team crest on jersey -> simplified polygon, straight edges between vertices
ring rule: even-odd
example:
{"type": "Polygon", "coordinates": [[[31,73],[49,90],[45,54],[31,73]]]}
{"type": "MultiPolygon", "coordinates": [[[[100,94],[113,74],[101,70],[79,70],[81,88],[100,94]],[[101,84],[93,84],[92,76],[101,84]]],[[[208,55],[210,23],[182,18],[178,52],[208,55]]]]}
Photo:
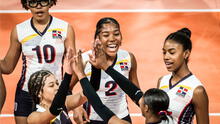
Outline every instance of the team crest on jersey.
{"type": "Polygon", "coordinates": [[[126,62],[120,62],[119,65],[120,63],[120,67],[122,71],[127,71],[128,69],[128,63],[126,62]]]}
{"type": "Polygon", "coordinates": [[[53,39],[62,39],[61,31],[55,30],[54,31],[53,29],[52,34],[53,39]]]}
{"type": "Polygon", "coordinates": [[[187,95],[188,89],[181,86],[180,86],[176,93],[176,95],[183,97],[185,97],[186,93],[187,95]]]}

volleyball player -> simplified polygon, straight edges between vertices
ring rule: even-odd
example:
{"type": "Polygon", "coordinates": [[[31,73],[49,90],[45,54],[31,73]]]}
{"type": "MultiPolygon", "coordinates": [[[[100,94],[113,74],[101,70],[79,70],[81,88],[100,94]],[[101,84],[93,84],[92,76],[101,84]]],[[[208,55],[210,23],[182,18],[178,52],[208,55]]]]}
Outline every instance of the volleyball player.
{"type": "Polygon", "coordinates": [[[50,15],[49,10],[53,5],[56,5],[57,0],[21,0],[21,3],[24,9],[31,11],[32,17],[19,24],[12,30],[10,40],[10,46],[8,51],[4,59],[0,61],[0,66],[3,74],[8,74],[12,73],[18,62],[20,55],[22,55],[22,59],[23,61],[21,77],[17,85],[16,93],[15,98],[15,106],[14,110],[15,120],[17,124],[27,124],[27,117],[32,111],[32,100],[28,92],[27,83],[29,79],[31,74],[37,71],[42,70],[48,70],[53,73],[60,82],[62,78],[63,72],[63,57],[66,50],[69,47],[73,48],[75,53],[75,38],[73,29],[71,25],[64,21],[50,15]]]}
{"type": "Polygon", "coordinates": [[[196,122],[199,124],[208,124],[209,122],[208,97],[205,89],[203,85],[200,81],[190,70],[188,66],[189,57],[192,49],[192,43],[190,38],[191,36],[191,32],[188,28],[184,28],[179,30],[168,35],[164,42],[163,49],[163,57],[167,70],[172,73],[159,78],[158,87],[163,90],[166,91],[169,96],[170,100],[169,110],[173,112],[172,116],[174,119],[176,124],[191,124],[193,120],[193,116],[196,115],[196,122]]]}
{"type": "MultiPolygon", "coordinates": [[[[124,76],[113,68],[112,66],[107,63],[107,61],[105,53],[99,50],[98,50],[94,56],[90,57],[90,61],[95,67],[103,69],[106,73],[112,77],[126,94],[138,105],[140,106],[142,113],[145,118],[145,123],[148,124],[173,124],[173,119],[169,116],[171,113],[167,111],[169,104],[169,98],[167,94],[163,91],[159,89],[153,88],[146,91],[143,96],[143,92],[124,76]]],[[[77,75],[80,80],[81,85],[83,89],[83,93],[84,93],[96,112],[104,121],[104,123],[111,124],[130,124],[131,122],[121,119],[114,114],[109,108],[105,106],[90,83],[84,72],[81,55],[80,52],[76,58],[75,56],[75,59],[73,63],[73,69],[77,75]]]]}
{"type": "MultiPolygon", "coordinates": [[[[99,39],[103,46],[104,53],[106,54],[107,58],[107,63],[111,65],[119,72],[130,80],[138,87],[139,87],[139,85],[137,77],[137,66],[135,56],[131,53],[125,50],[119,49],[121,45],[122,41],[122,36],[119,23],[113,18],[109,17],[106,17],[99,20],[96,26],[95,39],[99,39]]],[[[82,55],[85,66],[85,70],[84,70],[87,76],[98,95],[104,104],[120,118],[125,120],[131,123],[131,119],[129,113],[127,104],[126,95],[121,89],[115,81],[115,80],[110,77],[104,70],[98,69],[93,66],[89,63],[89,54],[93,52],[92,51],[92,50],[88,51],[82,55]]],[[[93,124],[104,124],[104,122],[102,118],[97,114],[89,102],[87,102],[89,103],[84,105],[87,111],[90,118],[90,123],[93,124]]],[[[74,114],[77,117],[79,117],[83,118],[79,115],[74,114]]]]}

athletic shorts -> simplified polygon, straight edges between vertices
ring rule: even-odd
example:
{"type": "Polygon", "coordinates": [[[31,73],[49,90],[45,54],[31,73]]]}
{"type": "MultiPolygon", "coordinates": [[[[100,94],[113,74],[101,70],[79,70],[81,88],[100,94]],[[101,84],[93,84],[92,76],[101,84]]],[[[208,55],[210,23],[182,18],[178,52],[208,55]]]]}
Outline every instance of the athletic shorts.
{"type": "Polygon", "coordinates": [[[14,111],[14,115],[17,116],[23,116],[27,117],[30,114],[35,110],[35,106],[33,106],[33,103],[32,98],[28,92],[22,90],[17,88],[15,96],[14,111]]]}

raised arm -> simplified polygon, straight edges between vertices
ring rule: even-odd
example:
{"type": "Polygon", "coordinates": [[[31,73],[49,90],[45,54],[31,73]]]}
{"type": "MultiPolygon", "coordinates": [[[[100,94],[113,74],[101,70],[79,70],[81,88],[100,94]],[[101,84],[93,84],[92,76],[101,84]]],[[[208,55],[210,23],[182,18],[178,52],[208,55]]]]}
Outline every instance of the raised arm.
{"type": "Polygon", "coordinates": [[[27,120],[28,122],[28,124],[44,124],[48,123],[58,115],[60,114],[60,113],[63,109],[63,107],[65,104],[66,97],[69,89],[69,85],[71,80],[71,75],[66,73],[65,72],[64,79],[63,81],[62,81],[56,94],[49,109],[44,112],[34,112],[29,115],[27,120]]]}
{"type": "Polygon", "coordinates": [[[118,123],[123,124],[128,124],[128,122],[121,120],[116,116],[115,115],[111,110],[104,105],[94,89],[89,82],[89,81],[84,72],[82,61],[81,53],[80,50],[77,57],[75,57],[75,58],[73,66],[73,70],[74,70],[80,80],[80,83],[82,87],[84,95],[86,96],[89,102],[90,102],[94,109],[97,113],[105,122],[105,123],[112,124],[118,123]]]}
{"type": "Polygon", "coordinates": [[[71,53],[71,49],[68,49],[68,50],[67,54],[65,58],[64,67],[66,68],[66,72],[57,92],[55,95],[50,107],[49,108],[49,109],[44,112],[34,112],[30,115],[28,117],[28,123],[33,124],[43,124],[48,123],[54,118],[61,113],[62,110],[65,105],[66,97],[68,93],[69,89],[70,81],[71,81],[72,73],[73,72],[71,66],[70,68],[71,61],[71,57],[72,55],[68,53],[71,53]]]}
{"type": "Polygon", "coordinates": [[[102,47],[98,46],[99,47],[95,48],[95,54],[90,55],[90,63],[97,68],[99,68],[105,70],[106,73],[112,77],[124,92],[138,105],[139,105],[140,99],[143,95],[142,91],[138,88],[137,84],[135,84],[133,83],[124,76],[115,70],[114,68],[107,64],[107,61],[106,56],[102,50],[102,47]]]}

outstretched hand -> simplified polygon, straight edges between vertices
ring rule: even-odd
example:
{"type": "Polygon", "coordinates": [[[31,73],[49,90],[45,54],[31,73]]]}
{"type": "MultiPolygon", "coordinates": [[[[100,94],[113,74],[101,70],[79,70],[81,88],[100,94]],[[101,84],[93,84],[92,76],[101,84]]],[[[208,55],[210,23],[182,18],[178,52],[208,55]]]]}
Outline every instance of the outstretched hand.
{"type": "Polygon", "coordinates": [[[71,67],[72,60],[73,56],[73,49],[69,47],[67,50],[67,53],[65,54],[64,65],[65,72],[69,73],[67,74],[72,74],[73,72],[72,68],[71,67]]]}
{"type": "Polygon", "coordinates": [[[79,79],[81,79],[87,76],[85,75],[84,70],[82,59],[82,54],[81,56],[82,52],[81,50],[82,49],[78,50],[77,55],[75,55],[72,59],[72,65],[71,65],[74,72],[75,72],[79,79]]]}
{"type": "Polygon", "coordinates": [[[106,54],[103,50],[103,47],[101,43],[97,38],[93,44],[93,50],[92,54],[89,54],[89,58],[90,58],[89,62],[94,66],[99,69],[101,69],[106,70],[109,66],[107,62],[107,59],[106,54]]]}

